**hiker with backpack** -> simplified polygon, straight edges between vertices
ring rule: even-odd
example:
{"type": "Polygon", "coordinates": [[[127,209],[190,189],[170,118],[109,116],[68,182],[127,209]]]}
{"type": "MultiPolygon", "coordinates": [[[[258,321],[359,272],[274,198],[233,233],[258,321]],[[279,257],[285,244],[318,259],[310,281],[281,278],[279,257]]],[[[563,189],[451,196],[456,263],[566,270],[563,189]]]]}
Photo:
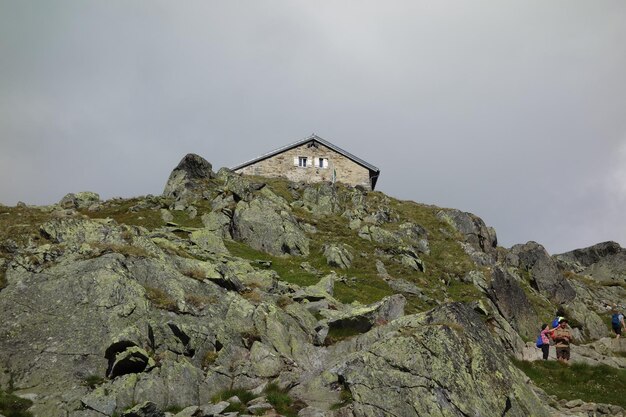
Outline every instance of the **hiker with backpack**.
{"type": "Polygon", "coordinates": [[[620,338],[623,329],[626,330],[626,326],[624,322],[624,315],[618,311],[614,310],[612,315],[612,319],[611,324],[612,324],[612,328],[616,335],[616,339],[620,338]]]}
{"type": "Polygon", "coordinates": [[[542,324],[542,329],[538,337],[536,344],[537,348],[541,348],[543,356],[543,360],[547,360],[549,355],[550,342],[549,335],[552,330],[548,324],[542,324]]]}
{"type": "Polygon", "coordinates": [[[567,363],[570,358],[570,344],[573,337],[570,328],[566,319],[562,318],[559,322],[558,327],[550,331],[550,336],[554,341],[555,343],[557,359],[563,363],[567,363]]]}

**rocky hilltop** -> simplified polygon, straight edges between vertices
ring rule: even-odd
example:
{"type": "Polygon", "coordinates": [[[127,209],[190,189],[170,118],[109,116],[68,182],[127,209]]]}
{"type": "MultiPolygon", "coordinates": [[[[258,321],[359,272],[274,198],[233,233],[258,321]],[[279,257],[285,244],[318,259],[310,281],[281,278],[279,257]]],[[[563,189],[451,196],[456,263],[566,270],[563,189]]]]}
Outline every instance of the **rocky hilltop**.
{"type": "Polygon", "coordinates": [[[67,194],[58,204],[44,207],[0,207],[0,396],[24,405],[12,415],[49,417],[160,416],[192,417],[252,415],[321,416],[477,416],[624,415],[621,408],[611,405],[560,402],[536,387],[511,359],[537,359],[533,342],[541,322],[550,322],[557,308],[571,320],[577,342],[572,355],[574,361],[626,369],[626,343],[609,339],[608,310],[626,296],[626,250],[611,242],[551,257],[539,243],[530,242],[507,249],[498,246],[496,232],[474,214],[393,199],[379,192],[328,184],[303,184],[237,175],[223,167],[215,174],[210,163],[196,155],[187,155],[171,173],[162,195],[103,201],[94,193],[67,194]]]}

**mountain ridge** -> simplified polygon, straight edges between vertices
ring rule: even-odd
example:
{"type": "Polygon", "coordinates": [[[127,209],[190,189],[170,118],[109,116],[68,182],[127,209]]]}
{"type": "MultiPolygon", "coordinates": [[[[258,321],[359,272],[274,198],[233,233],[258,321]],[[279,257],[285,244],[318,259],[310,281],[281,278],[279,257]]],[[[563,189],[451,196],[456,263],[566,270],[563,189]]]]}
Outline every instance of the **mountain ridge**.
{"type": "Polygon", "coordinates": [[[626,369],[625,345],[606,343],[608,310],[623,300],[626,290],[624,250],[611,242],[552,256],[537,242],[498,248],[496,232],[474,214],[394,199],[383,194],[337,184],[298,184],[279,179],[243,177],[223,168],[214,174],[211,164],[197,155],[187,155],[171,173],[162,195],[103,201],[94,193],[67,194],[58,204],[46,207],[0,207],[0,311],[5,319],[0,329],[0,390],[13,391],[34,401],[31,411],[35,416],[92,417],[128,414],[131,407],[154,403],[154,414],[183,407],[196,407],[190,415],[208,415],[212,397],[228,389],[258,390],[260,396],[269,382],[276,385],[300,404],[282,412],[286,415],[473,415],[515,415],[567,413],[544,404],[545,394],[528,383],[508,358],[535,359],[534,339],[541,321],[550,321],[558,308],[571,320],[578,343],[573,350],[574,361],[626,369]],[[398,377],[375,388],[371,383],[396,372],[398,377]],[[83,384],[91,376],[101,378],[94,388],[83,384]]]}

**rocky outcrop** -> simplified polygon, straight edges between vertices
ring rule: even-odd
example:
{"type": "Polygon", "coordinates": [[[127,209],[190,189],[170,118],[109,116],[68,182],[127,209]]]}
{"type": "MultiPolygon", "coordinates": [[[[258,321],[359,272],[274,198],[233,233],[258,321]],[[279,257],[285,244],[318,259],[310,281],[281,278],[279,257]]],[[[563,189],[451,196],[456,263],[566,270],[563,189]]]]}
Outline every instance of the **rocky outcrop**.
{"type": "Polygon", "coordinates": [[[577,249],[573,251],[553,256],[561,269],[587,276],[600,282],[611,283],[626,283],[626,251],[617,242],[604,242],[587,248],[577,249]]]}
{"type": "Polygon", "coordinates": [[[339,379],[354,398],[353,409],[356,416],[394,415],[399,416],[468,416],[472,415],[491,416],[548,416],[548,410],[524,381],[524,376],[513,366],[477,315],[461,304],[451,304],[424,314],[404,317],[381,329],[380,337],[362,349],[349,356],[345,362],[337,367],[339,379]]]}
{"type": "Polygon", "coordinates": [[[326,259],[328,265],[332,267],[337,267],[343,269],[349,268],[352,264],[353,257],[352,253],[352,249],[347,245],[334,244],[324,245],[324,250],[323,254],[326,259]]]}
{"type": "Polygon", "coordinates": [[[553,259],[550,257],[544,247],[535,242],[529,242],[522,245],[516,245],[511,248],[506,257],[507,264],[525,271],[529,274],[529,281],[532,286],[559,304],[571,301],[576,297],[576,293],[572,287],[563,276],[553,259]]]}
{"type": "MultiPolygon", "coordinates": [[[[533,356],[521,337],[535,339],[539,317],[558,307],[564,309],[578,336],[572,360],[623,367],[623,357],[605,341],[580,346],[579,342],[607,334],[599,314],[605,307],[594,299],[618,300],[624,293],[621,286],[604,286],[579,276],[564,279],[555,262],[537,243],[495,250],[496,234],[472,214],[397,201],[383,195],[340,186],[279,183],[279,179],[263,182],[222,169],[214,175],[210,163],[189,154],[170,175],[164,196],[100,202],[92,196],[70,195],[60,208],[0,207],[0,388],[33,400],[30,411],[36,417],[171,416],[182,417],[233,416],[229,410],[245,413],[282,414],[268,386],[295,401],[289,413],[305,417],[408,416],[497,416],[546,415],[545,398],[538,400],[528,380],[508,361],[509,354],[518,358],[533,356]],[[223,395],[230,388],[238,388],[243,398],[223,395]]],[[[593,266],[618,253],[612,245],[574,262],[593,266]]]]}
{"type": "Polygon", "coordinates": [[[91,192],[79,192],[77,193],[70,193],[64,196],[58,204],[60,206],[65,209],[85,209],[91,207],[91,206],[100,202],[100,197],[97,193],[91,192]]]}
{"type": "Polygon", "coordinates": [[[181,199],[193,195],[194,191],[201,190],[201,182],[208,179],[213,178],[212,165],[203,158],[195,154],[187,154],[179,163],[169,176],[162,195],[169,198],[181,199]]]}
{"type": "Polygon", "coordinates": [[[260,197],[250,202],[240,201],[237,205],[233,218],[232,227],[232,235],[234,239],[239,240],[256,249],[275,255],[309,255],[309,239],[296,220],[290,213],[271,201],[260,197]]]}
{"type": "Polygon", "coordinates": [[[449,209],[439,211],[438,217],[446,222],[465,237],[466,241],[476,250],[489,254],[493,254],[497,246],[497,238],[495,230],[491,227],[487,227],[483,220],[476,215],[458,210],[449,209]]]}
{"type": "Polygon", "coordinates": [[[487,292],[490,298],[497,307],[500,313],[511,325],[519,334],[528,339],[532,339],[538,331],[540,321],[526,294],[514,277],[501,267],[495,267],[492,271],[492,277],[490,286],[487,292]]]}
{"type": "Polygon", "coordinates": [[[308,186],[304,189],[301,201],[304,207],[317,215],[335,214],[341,212],[341,208],[335,188],[332,184],[322,183],[308,186]]]}

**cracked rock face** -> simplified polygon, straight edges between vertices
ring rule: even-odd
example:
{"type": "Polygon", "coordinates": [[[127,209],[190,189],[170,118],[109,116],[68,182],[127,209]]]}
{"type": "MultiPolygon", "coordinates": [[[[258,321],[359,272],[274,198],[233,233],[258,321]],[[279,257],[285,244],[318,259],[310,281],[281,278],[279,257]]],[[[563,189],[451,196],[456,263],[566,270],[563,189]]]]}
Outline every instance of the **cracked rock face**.
{"type": "Polygon", "coordinates": [[[212,165],[203,158],[195,154],[187,154],[179,163],[177,167],[172,172],[166,184],[163,194],[164,197],[173,197],[179,199],[189,195],[192,190],[197,184],[198,180],[211,179],[214,175],[212,171],[212,165]]]}
{"type": "Polygon", "coordinates": [[[549,416],[539,399],[523,382],[524,378],[517,369],[511,365],[503,351],[473,311],[460,304],[451,304],[424,314],[400,318],[385,329],[385,335],[360,351],[354,353],[344,364],[339,366],[339,378],[350,390],[354,399],[354,414],[360,416],[498,416],[549,416]]]}
{"type": "Polygon", "coordinates": [[[508,264],[526,271],[530,273],[531,281],[531,285],[557,303],[565,303],[573,300],[576,296],[576,292],[563,276],[559,270],[555,262],[548,254],[543,246],[535,242],[529,242],[522,245],[516,245],[512,247],[506,259],[508,264]]]}

